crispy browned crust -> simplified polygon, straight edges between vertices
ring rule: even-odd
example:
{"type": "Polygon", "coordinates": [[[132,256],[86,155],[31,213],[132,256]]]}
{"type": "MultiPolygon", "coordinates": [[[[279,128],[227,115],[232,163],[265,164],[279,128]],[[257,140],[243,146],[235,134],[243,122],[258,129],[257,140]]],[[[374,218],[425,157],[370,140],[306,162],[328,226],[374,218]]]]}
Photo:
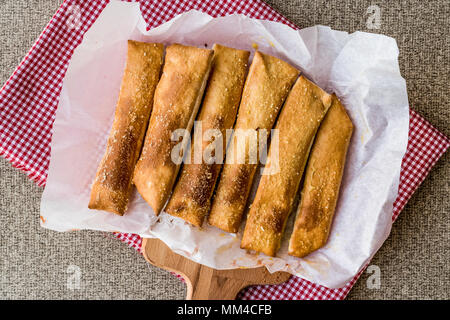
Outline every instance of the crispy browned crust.
{"type": "MultiPolygon", "coordinates": [[[[232,128],[235,120],[246,76],[249,52],[226,47],[216,44],[213,46],[214,55],[211,74],[206,91],[204,100],[197,121],[201,121],[203,133],[211,129],[217,129],[221,131],[222,137],[226,136],[225,131],[232,128]]],[[[210,201],[222,164],[208,164],[203,162],[199,164],[184,164],[173,193],[165,210],[170,214],[181,218],[200,228],[210,208],[210,201]]],[[[202,147],[202,154],[207,146],[212,142],[203,140],[202,147]]],[[[223,155],[227,144],[223,143],[223,155]]],[[[191,147],[193,155],[194,142],[191,147]]]]}
{"type": "MultiPolygon", "coordinates": [[[[300,72],[287,63],[277,58],[256,51],[244,88],[235,129],[251,130],[263,129],[270,130],[273,126],[278,113],[294,82],[300,72]]],[[[247,151],[245,164],[227,164],[230,153],[227,149],[227,160],[223,168],[208,220],[210,224],[228,232],[237,232],[239,227],[257,166],[257,164],[249,164],[247,151]]]]}
{"type": "Polygon", "coordinates": [[[105,154],[101,161],[92,187],[89,208],[108,211],[122,216],[126,210],[130,195],[133,170],[139,155],[152,108],[152,102],[156,86],[159,80],[161,67],[163,62],[164,45],[160,44],[144,43],[129,40],[128,45],[128,50],[126,66],[123,77],[114,120],[108,141],[105,154]]]}
{"type": "Polygon", "coordinates": [[[278,156],[278,170],[270,174],[270,170],[277,169],[266,166],[259,184],[256,195],[249,212],[240,248],[262,252],[270,256],[274,256],[280,247],[282,235],[295,198],[314,137],[331,103],[333,97],[302,76],[297,81],[290,93],[282,110],[276,126],[279,136],[278,154],[274,149],[277,141],[272,141],[269,151],[269,159],[273,159],[278,156]]]}
{"type": "Polygon", "coordinates": [[[344,108],[336,96],[333,96],[333,102],[317,134],[307,166],[301,201],[298,210],[293,232],[290,239],[288,255],[303,257],[320,248],[326,244],[337,202],[348,148],[353,130],[353,125],[344,108]]]}
{"type": "Polygon", "coordinates": [[[171,149],[180,142],[171,140],[173,131],[179,129],[186,129],[190,131],[201,101],[210,71],[213,54],[212,50],[193,47],[176,44],[167,47],[163,73],[155,92],[154,105],[141,156],[136,165],[133,181],[138,191],[153,209],[156,215],[160,213],[171,192],[179,167],[171,158],[171,149]]]}

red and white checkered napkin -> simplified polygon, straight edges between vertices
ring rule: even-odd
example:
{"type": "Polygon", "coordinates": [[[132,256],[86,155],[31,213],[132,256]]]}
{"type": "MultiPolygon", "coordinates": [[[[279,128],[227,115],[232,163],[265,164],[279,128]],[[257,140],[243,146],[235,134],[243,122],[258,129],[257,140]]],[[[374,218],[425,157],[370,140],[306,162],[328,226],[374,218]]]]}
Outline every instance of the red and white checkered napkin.
{"type": "MultiPolygon", "coordinates": [[[[64,76],[73,51],[81,41],[84,35],[110,0],[95,0],[89,1],[65,0],[30,51],[0,91],[0,153],[16,167],[22,170],[39,185],[45,185],[50,157],[50,145],[53,123],[64,76]]],[[[398,196],[393,209],[394,221],[406,203],[436,162],[450,145],[450,140],[432,126],[415,112],[411,111],[408,149],[403,161],[398,196]]],[[[250,17],[281,22],[295,28],[293,24],[260,0],[247,1],[243,0],[168,0],[164,1],[152,0],[141,0],[141,10],[149,28],[155,27],[179,14],[191,9],[197,9],[215,17],[235,13],[245,14],[250,17]]],[[[242,299],[344,299],[362,271],[343,288],[330,289],[296,277],[281,285],[269,286],[256,286],[245,289],[238,297],[242,299]]],[[[130,234],[115,234],[119,238],[140,251],[142,241],[138,236],[130,234]]]]}

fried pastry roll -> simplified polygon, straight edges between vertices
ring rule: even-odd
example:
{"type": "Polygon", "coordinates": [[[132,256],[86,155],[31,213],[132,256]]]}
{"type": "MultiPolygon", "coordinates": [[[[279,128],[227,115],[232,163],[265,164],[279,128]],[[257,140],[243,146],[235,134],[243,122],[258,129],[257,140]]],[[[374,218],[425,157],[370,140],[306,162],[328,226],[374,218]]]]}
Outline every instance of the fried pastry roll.
{"type": "Polygon", "coordinates": [[[142,152],[135,169],[133,181],[141,195],[152,208],[157,216],[162,210],[170,194],[181,163],[173,162],[172,150],[179,142],[173,139],[174,132],[179,129],[190,131],[201,102],[210,71],[213,54],[212,50],[199,48],[177,44],[167,46],[163,73],[155,91],[154,105],[142,152]]]}
{"type": "Polygon", "coordinates": [[[302,193],[293,232],[290,238],[288,254],[294,256],[303,257],[320,248],[326,244],[329,234],[338,198],[347,152],[353,129],[353,124],[337,97],[333,95],[333,102],[318,132],[308,161],[302,193]]]}
{"type": "MultiPolygon", "coordinates": [[[[201,124],[201,137],[213,130],[219,130],[222,136],[213,138],[220,139],[218,147],[222,147],[222,155],[213,155],[221,159],[213,159],[215,163],[206,163],[203,155],[214,141],[202,140],[201,146],[202,163],[185,163],[182,168],[176,186],[165,210],[170,214],[181,218],[200,228],[210,208],[210,201],[221,168],[226,146],[225,135],[226,129],[232,129],[234,124],[246,76],[249,55],[248,51],[239,50],[215,44],[213,48],[214,54],[211,73],[197,122],[201,124]]],[[[191,155],[194,151],[195,141],[191,146],[191,155]]]]}
{"type": "MultiPolygon", "coordinates": [[[[262,129],[268,130],[272,129],[276,118],[293,84],[298,76],[299,71],[287,63],[275,57],[270,56],[257,51],[254,56],[244,88],[242,97],[232,139],[234,139],[237,132],[262,129]]],[[[209,224],[228,232],[237,232],[239,227],[258,163],[249,163],[251,149],[256,147],[250,145],[239,150],[239,144],[233,145],[233,140],[228,148],[226,158],[208,219],[209,224]],[[243,150],[245,154],[244,161],[230,160],[243,150]]],[[[266,145],[257,145],[256,149],[261,150],[266,145]]]]}
{"type": "Polygon", "coordinates": [[[152,108],[155,89],[160,77],[160,72],[163,61],[164,46],[162,44],[144,43],[129,40],[128,45],[127,61],[122,81],[118,102],[116,108],[114,120],[107,144],[106,151],[100,163],[91,191],[91,197],[88,207],[92,209],[105,210],[122,216],[126,210],[132,186],[132,179],[133,171],[141,149],[152,108]]]}

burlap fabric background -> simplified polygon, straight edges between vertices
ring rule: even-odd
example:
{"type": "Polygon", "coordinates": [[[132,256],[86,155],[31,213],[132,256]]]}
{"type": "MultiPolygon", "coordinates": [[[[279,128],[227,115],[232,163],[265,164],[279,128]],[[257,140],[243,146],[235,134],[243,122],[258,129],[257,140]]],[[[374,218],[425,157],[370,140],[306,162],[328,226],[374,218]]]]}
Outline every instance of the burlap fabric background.
{"type": "MultiPolygon", "coordinates": [[[[169,273],[148,265],[138,253],[106,233],[89,232],[58,233],[39,228],[39,203],[42,190],[30,181],[19,171],[12,168],[6,160],[0,157],[0,298],[55,299],[89,298],[95,299],[182,299],[185,295],[185,285],[169,273]],[[81,289],[69,289],[68,280],[78,266],[81,273],[81,289]]],[[[450,2],[446,0],[426,1],[417,0],[411,1],[271,0],[267,2],[301,28],[318,24],[351,32],[358,30],[383,33],[397,39],[401,54],[400,63],[402,73],[407,81],[410,105],[446,135],[450,136],[450,83],[450,43],[449,39],[450,21],[450,2]],[[380,29],[370,29],[367,25],[367,8],[375,3],[381,10],[380,29]]],[[[449,179],[450,175],[449,156],[447,152],[412,198],[393,227],[392,234],[372,262],[381,269],[381,289],[371,289],[366,285],[369,274],[364,273],[349,295],[348,299],[450,299],[449,244],[449,179]]],[[[1,0],[0,8],[0,82],[4,83],[31,46],[62,1],[58,0],[1,0]]]]}

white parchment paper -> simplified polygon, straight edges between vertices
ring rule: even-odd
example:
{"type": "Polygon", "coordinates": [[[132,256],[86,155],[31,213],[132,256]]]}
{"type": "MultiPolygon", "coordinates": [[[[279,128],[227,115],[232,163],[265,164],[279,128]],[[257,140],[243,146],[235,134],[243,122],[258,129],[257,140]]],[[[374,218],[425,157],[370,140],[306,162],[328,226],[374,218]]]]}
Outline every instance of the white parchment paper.
{"type": "Polygon", "coordinates": [[[159,237],[176,252],[200,263],[219,269],[266,266],[271,272],[283,270],[328,287],[340,287],[349,281],[377,251],[390,232],[393,203],[397,195],[401,162],[407,146],[409,114],[406,86],[398,67],[398,49],[395,40],[385,36],[360,32],[350,34],[319,26],[296,31],[282,24],[251,19],[239,14],[216,19],[196,11],[190,11],[148,32],[137,3],[128,3],[112,1],[104,10],[74,52],[65,77],[53,130],[49,173],[41,204],[42,226],[55,230],[90,229],[136,233],[146,237],[159,237]],[[294,215],[291,215],[281,249],[275,258],[259,255],[252,255],[239,248],[242,230],[236,235],[228,234],[206,224],[202,230],[190,226],[182,220],[163,213],[158,218],[135,190],[128,211],[123,217],[112,214],[88,209],[91,185],[105,148],[108,134],[111,127],[125,63],[128,39],[169,44],[173,42],[211,48],[215,42],[232,47],[254,51],[255,43],[262,52],[276,56],[291,63],[328,92],[335,92],[345,105],[355,126],[355,131],[351,142],[339,200],[329,240],[326,246],[303,259],[287,256],[287,245],[294,215]]]}

